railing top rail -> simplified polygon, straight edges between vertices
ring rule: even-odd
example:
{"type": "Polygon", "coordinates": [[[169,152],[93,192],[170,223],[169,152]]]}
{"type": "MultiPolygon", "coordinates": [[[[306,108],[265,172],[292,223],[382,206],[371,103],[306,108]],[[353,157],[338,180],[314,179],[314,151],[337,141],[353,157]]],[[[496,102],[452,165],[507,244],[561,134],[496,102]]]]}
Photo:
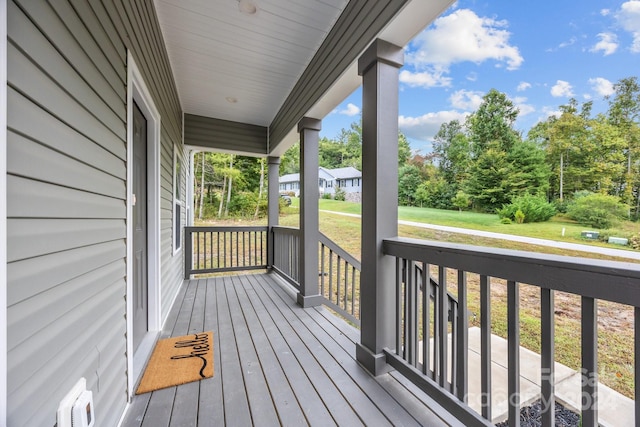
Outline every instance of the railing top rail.
{"type": "Polygon", "coordinates": [[[272,230],[277,233],[284,234],[299,235],[300,231],[300,229],[292,227],[276,226],[272,226],[272,230]]]}
{"type": "Polygon", "coordinates": [[[350,264],[355,267],[359,271],[361,271],[361,263],[351,255],[325,235],[319,231],[319,241],[350,264]]]}
{"type": "Polygon", "coordinates": [[[506,279],[537,286],[576,294],[640,307],[640,264],[563,256],[450,243],[397,237],[383,240],[383,250],[385,254],[439,265],[493,277],[506,279]]]}
{"type": "Polygon", "coordinates": [[[184,228],[186,232],[200,231],[205,232],[223,232],[246,231],[268,231],[268,226],[189,226],[184,228]]]}

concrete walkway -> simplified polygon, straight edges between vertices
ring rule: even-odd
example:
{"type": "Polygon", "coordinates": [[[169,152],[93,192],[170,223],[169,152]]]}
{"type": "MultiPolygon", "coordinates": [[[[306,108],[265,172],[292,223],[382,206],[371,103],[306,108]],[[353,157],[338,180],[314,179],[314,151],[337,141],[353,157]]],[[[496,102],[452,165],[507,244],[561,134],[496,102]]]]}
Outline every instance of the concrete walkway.
{"type": "MultiPolygon", "coordinates": [[[[491,346],[492,360],[492,423],[498,423],[507,419],[508,411],[508,384],[507,340],[492,334],[491,346]]],[[[598,387],[598,406],[599,424],[604,427],[634,427],[634,401],[604,385],[599,382],[598,387]]],[[[541,384],[541,366],[540,355],[522,347],[520,347],[520,367],[521,371],[520,390],[521,405],[525,406],[540,398],[541,384]]],[[[567,408],[579,413],[581,405],[581,374],[559,363],[555,363],[555,392],[556,400],[567,408]]],[[[481,408],[480,379],[481,370],[480,366],[480,328],[472,326],[469,330],[469,356],[468,360],[469,384],[469,393],[468,404],[479,413],[481,408]]]]}
{"type": "MultiPolygon", "coordinates": [[[[437,225],[403,220],[399,220],[398,224],[421,228],[430,229],[454,233],[471,235],[475,236],[512,241],[524,243],[592,253],[596,253],[611,256],[626,258],[640,261],[640,252],[636,251],[625,250],[596,246],[555,241],[554,240],[542,239],[506,234],[461,228],[437,225]]],[[[344,216],[360,218],[361,214],[354,214],[323,210],[319,210],[321,212],[344,216]]]]}

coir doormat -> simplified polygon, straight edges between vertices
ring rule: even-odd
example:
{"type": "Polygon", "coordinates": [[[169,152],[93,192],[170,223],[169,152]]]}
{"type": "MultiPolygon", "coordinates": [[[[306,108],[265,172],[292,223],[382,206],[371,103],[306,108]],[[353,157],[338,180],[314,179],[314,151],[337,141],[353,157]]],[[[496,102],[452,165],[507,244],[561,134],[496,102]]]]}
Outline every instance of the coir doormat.
{"type": "Polygon", "coordinates": [[[141,394],[156,390],[212,377],[214,372],[213,361],[213,331],[160,340],[157,343],[136,393],[141,394]]]}

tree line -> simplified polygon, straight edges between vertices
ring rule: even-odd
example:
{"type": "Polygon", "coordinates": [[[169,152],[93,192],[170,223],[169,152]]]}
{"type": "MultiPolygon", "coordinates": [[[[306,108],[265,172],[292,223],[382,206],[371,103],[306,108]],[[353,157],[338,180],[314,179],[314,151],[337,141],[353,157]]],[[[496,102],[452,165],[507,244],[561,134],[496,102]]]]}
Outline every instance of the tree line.
{"type": "MultiPolygon", "coordinates": [[[[484,212],[496,212],[517,221],[516,214],[519,209],[525,214],[524,222],[547,217],[557,211],[565,212],[575,200],[584,197],[599,200],[599,210],[622,209],[628,218],[638,220],[640,213],[640,86],[636,77],[629,77],[614,83],[614,93],[607,98],[608,111],[592,115],[592,101],[580,103],[574,98],[559,107],[559,113],[537,123],[525,135],[514,127],[520,111],[505,94],[493,89],[483,96],[481,106],[463,121],[454,120],[443,124],[435,136],[431,153],[412,152],[408,140],[401,132],[398,136],[399,200],[400,205],[429,207],[443,209],[471,209],[484,212]],[[540,204],[544,202],[553,206],[553,210],[540,204]],[[611,208],[607,203],[614,203],[615,208],[611,208]]],[[[265,160],[219,153],[198,153],[195,160],[196,212],[202,217],[234,215],[257,216],[266,211],[265,174],[265,160]]],[[[319,165],[330,169],[351,166],[362,171],[362,128],[358,121],[332,139],[324,137],[319,141],[319,165]]],[[[280,175],[299,172],[299,144],[294,144],[281,158],[280,175]]]]}

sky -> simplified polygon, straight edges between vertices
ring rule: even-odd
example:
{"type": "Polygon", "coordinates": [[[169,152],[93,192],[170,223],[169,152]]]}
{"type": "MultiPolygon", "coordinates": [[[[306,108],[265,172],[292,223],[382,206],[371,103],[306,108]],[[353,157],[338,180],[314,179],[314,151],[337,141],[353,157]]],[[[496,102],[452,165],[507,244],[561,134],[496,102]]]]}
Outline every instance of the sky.
{"type": "MultiPolygon", "coordinates": [[[[532,126],[555,113],[573,97],[581,104],[593,100],[593,114],[607,111],[608,103],[604,96],[613,94],[613,84],[623,78],[640,75],[640,0],[597,0],[486,1],[460,0],[405,47],[405,64],[400,71],[399,128],[408,138],[413,149],[425,154],[430,153],[432,138],[443,123],[456,119],[461,121],[480,106],[483,95],[493,88],[505,93],[520,110],[515,127],[525,135],[532,126]]],[[[362,93],[359,88],[323,120],[321,135],[335,140],[342,128],[348,129],[352,123],[360,120],[362,93]]]]}

